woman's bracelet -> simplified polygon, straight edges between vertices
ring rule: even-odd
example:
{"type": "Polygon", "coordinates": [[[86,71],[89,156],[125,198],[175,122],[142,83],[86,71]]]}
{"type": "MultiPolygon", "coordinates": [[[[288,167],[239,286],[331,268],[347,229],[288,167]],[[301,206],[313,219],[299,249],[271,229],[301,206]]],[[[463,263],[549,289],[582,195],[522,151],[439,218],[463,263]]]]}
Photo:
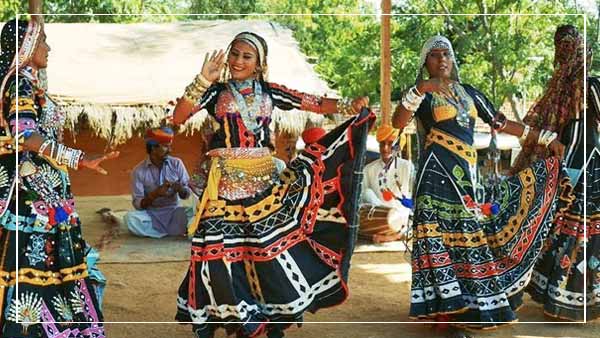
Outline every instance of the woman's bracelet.
{"type": "Polygon", "coordinates": [[[38,154],[44,155],[43,154],[43,153],[50,144],[54,142],[49,139],[46,139],[42,144],[38,150],[38,154]]]}
{"type": "Polygon", "coordinates": [[[349,100],[350,99],[345,98],[343,99],[338,99],[336,103],[336,108],[338,113],[345,115],[353,115],[357,113],[352,106],[349,100]]]}
{"type": "Polygon", "coordinates": [[[197,102],[200,98],[206,91],[211,85],[211,82],[208,80],[200,73],[195,78],[185,89],[183,97],[192,102],[197,102]]]}
{"type": "Polygon", "coordinates": [[[38,150],[38,154],[43,155],[45,150],[50,146],[50,154],[46,156],[54,160],[61,165],[65,165],[70,168],[77,170],[78,166],[84,155],[84,152],[78,149],[70,148],[62,144],[53,141],[47,138],[42,144],[38,150]]]}
{"type": "Polygon", "coordinates": [[[522,134],[519,138],[519,142],[522,146],[524,144],[531,129],[532,128],[528,125],[524,125],[524,129],[522,134]]]}
{"type": "Polygon", "coordinates": [[[425,97],[425,95],[420,93],[416,87],[417,86],[413,86],[403,95],[402,100],[402,104],[404,107],[406,109],[413,112],[417,110],[420,105],[425,97]]]}
{"type": "Polygon", "coordinates": [[[558,134],[554,132],[547,130],[541,130],[539,134],[538,140],[538,144],[542,145],[547,147],[547,146],[555,140],[558,136],[558,134]]]}

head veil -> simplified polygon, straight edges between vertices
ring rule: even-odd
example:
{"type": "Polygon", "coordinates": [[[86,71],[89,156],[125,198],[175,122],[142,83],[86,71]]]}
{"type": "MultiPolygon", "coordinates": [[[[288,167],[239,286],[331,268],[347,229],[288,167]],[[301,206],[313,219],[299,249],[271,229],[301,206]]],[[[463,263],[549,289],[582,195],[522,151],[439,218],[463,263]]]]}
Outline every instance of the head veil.
{"type": "Polygon", "coordinates": [[[440,35],[436,35],[428,39],[423,46],[421,50],[420,57],[419,67],[416,82],[417,83],[421,80],[425,80],[425,73],[427,73],[426,67],[426,61],[429,54],[433,49],[447,49],[452,60],[453,68],[451,74],[451,78],[455,81],[460,82],[459,70],[454,51],[451,42],[445,37],[440,35]]]}
{"type": "MultiPolygon", "coordinates": [[[[19,71],[29,64],[34,54],[40,38],[42,29],[42,25],[34,20],[29,21],[12,19],[4,24],[0,36],[0,94],[3,97],[9,79],[19,71]],[[18,41],[19,50],[16,54],[17,37],[18,41]]],[[[0,127],[5,127],[6,123],[2,114],[0,116],[0,127]]],[[[0,113],[3,112],[3,99],[0,99],[0,113]]]]}
{"type": "MultiPolygon", "coordinates": [[[[523,119],[524,123],[536,129],[543,129],[558,132],[560,137],[563,129],[571,119],[575,118],[576,114],[582,112],[584,100],[584,78],[585,74],[584,63],[586,56],[583,43],[583,38],[573,25],[562,25],[557,28],[554,37],[555,52],[554,61],[554,72],[543,95],[527,113],[523,119]]],[[[536,159],[548,155],[547,147],[534,144],[525,144],[516,160],[511,172],[517,172],[527,167],[536,159]]]]}
{"type": "MultiPolygon", "coordinates": [[[[267,65],[268,48],[267,44],[264,38],[257,34],[252,32],[243,32],[236,35],[227,48],[226,55],[228,55],[234,43],[238,41],[242,41],[248,44],[253,47],[256,51],[258,55],[257,79],[261,81],[266,81],[268,76],[268,63],[267,65]]],[[[222,81],[227,81],[230,77],[229,71],[228,67],[225,67],[222,77],[222,81]]]]}

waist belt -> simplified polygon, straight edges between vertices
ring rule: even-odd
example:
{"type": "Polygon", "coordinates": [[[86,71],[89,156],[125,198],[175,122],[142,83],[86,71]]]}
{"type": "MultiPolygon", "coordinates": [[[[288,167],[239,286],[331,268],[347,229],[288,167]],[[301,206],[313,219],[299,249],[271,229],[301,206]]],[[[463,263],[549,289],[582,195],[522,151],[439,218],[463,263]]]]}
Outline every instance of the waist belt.
{"type": "Polygon", "coordinates": [[[469,145],[463,141],[440,130],[433,127],[427,136],[426,140],[425,147],[429,147],[431,144],[435,143],[441,146],[462,158],[472,165],[476,165],[477,161],[477,155],[476,150],[473,146],[469,145]]]}
{"type": "Polygon", "coordinates": [[[272,186],[274,177],[276,174],[276,168],[268,148],[223,148],[211,150],[208,155],[212,157],[207,180],[207,185],[197,206],[195,218],[190,227],[188,232],[190,236],[194,234],[208,201],[214,201],[220,198],[231,200],[237,200],[251,197],[263,191],[272,186]]]}

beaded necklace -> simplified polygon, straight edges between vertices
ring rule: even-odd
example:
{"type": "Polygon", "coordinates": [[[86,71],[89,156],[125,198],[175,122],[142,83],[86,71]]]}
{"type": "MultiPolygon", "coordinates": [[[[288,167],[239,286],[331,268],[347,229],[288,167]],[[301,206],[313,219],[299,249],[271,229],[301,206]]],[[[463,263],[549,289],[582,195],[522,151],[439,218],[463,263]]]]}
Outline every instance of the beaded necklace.
{"type": "Polygon", "coordinates": [[[262,89],[260,84],[253,79],[248,79],[240,82],[231,80],[227,83],[234,98],[239,112],[247,128],[251,130],[255,130],[259,127],[257,122],[257,118],[262,101],[262,89]],[[245,97],[243,96],[241,92],[248,88],[253,88],[253,96],[247,98],[251,100],[251,107],[249,107],[245,97]]]}
{"type": "Polygon", "coordinates": [[[458,90],[458,85],[452,83],[451,87],[453,95],[445,98],[458,112],[456,118],[457,122],[460,126],[464,128],[468,128],[470,121],[469,116],[469,112],[470,104],[466,97],[466,95],[458,90]]]}

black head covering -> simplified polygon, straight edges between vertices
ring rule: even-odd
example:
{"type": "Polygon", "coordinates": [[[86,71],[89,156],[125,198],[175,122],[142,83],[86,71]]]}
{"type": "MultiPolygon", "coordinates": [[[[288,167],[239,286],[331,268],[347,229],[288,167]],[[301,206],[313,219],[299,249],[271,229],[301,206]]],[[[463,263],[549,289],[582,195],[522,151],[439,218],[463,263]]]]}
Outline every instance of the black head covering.
{"type": "Polygon", "coordinates": [[[7,74],[15,58],[16,50],[16,40],[18,35],[19,45],[21,47],[29,26],[29,22],[25,20],[18,20],[14,19],[5,23],[0,34],[0,78],[2,81],[7,74]]]}
{"type": "MultiPolygon", "coordinates": [[[[5,23],[0,34],[0,112],[3,112],[4,95],[9,79],[18,72],[17,65],[19,70],[29,64],[37,46],[42,29],[42,25],[35,21],[19,20],[14,19],[5,23]],[[18,38],[18,53],[16,49],[17,43],[18,38]]],[[[0,114],[0,127],[6,127],[6,121],[4,121],[4,117],[0,114]]]]}

